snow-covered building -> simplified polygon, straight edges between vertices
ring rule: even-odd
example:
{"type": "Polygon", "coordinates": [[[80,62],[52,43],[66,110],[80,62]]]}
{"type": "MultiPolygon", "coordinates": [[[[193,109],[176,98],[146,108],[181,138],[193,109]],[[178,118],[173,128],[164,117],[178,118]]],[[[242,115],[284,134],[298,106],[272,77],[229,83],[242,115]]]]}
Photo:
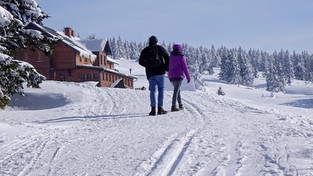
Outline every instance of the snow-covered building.
{"type": "Polygon", "coordinates": [[[117,62],[108,56],[111,52],[108,40],[92,40],[82,41],[74,35],[74,30],[69,27],[64,28],[64,32],[60,32],[33,22],[30,22],[24,29],[33,29],[41,32],[43,35],[60,39],[58,43],[52,45],[53,52],[50,56],[39,50],[31,48],[25,49],[17,49],[15,53],[15,58],[25,61],[33,65],[40,74],[44,75],[49,80],[65,81],[74,82],[96,81],[100,87],[110,87],[117,80],[122,79],[127,87],[133,88],[133,82],[136,78],[130,75],[119,73],[114,67],[117,62]]]}
{"type": "Polygon", "coordinates": [[[119,63],[110,57],[111,53],[111,51],[108,40],[106,39],[89,39],[87,40],[82,40],[81,43],[83,43],[92,53],[96,55],[98,59],[95,61],[93,65],[100,67],[103,71],[101,76],[100,86],[105,87],[112,87],[113,83],[119,80],[122,80],[126,86],[134,88],[133,87],[133,80],[136,79],[135,77],[121,73],[115,68],[115,65],[119,65],[117,64],[119,63]]]}

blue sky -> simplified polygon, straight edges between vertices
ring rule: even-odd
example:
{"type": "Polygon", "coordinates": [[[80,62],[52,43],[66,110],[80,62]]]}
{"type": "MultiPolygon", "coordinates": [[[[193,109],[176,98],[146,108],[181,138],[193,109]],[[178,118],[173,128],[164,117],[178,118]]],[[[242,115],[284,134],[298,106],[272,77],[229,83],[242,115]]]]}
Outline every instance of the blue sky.
{"type": "Polygon", "coordinates": [[[271,52],[282,49],[297,52],[306,51],[313,53],[313,0],[160,0],[156,1],[142,0],[74,0],[70,1],[58,0],[36,0],[42,10],[52,17],[44,20],[44,25],[61,31],[65,27],[72,27],[75,31],[82,39],[86,39],[90,35],[95,34],[97,38],[109,38],[121,36],[125,40],[141,42],[146,41],[152,35],[156,35],[159,41],[182,43],[186,43],[196,47],[200,46],[211,47],[211,45],[218,47],[222,45],[231,48],[240,46],[245,49],[253,48],[271,52]]]}

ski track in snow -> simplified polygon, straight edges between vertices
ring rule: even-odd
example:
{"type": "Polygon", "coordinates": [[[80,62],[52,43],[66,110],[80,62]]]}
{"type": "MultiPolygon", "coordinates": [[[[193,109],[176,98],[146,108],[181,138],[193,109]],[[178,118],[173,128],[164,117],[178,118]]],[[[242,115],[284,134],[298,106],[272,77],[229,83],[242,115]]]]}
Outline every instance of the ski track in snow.
{"type": "MultiPolygon", "coordinates": [[[[12,127],[21,127],[27,129],[37,130],[37,135],[30,133],[22,134],[10,142],[0,146],[0,176],[51,175],[131,175],[142,176],[195,175],[200,176],[208,175],[221,176],[234,175],[239,176],[248,173],[256,175],[312,175],[313,171],[312,161],[313,155],[313,123],[298,116],[293,116],[278,110],[271,110],[260,107],[254,107],[205,92],[195,92],[183,91],[182,96],[185,108],[183,111],[169,113],[165,115],[151,117],[146,114],[150,111],[148,91],[100,88],[90,89],[88,85],[80,84],[72,84],[74,88],[80,87],[91,96],[82,103],[76,102],[57,109],[60,113],[64,112],[63,116],[36,121],[31,123],[11,124],[12,127]],[[302,144],[301,151],[294,146],[302,144]],[[68,121],[74,123],[67,125],[68,121]]],[[[165,109],[169,109],[171,102],[171,92],[165,92],[165,109]]],[[[46,110],[48,115],[50,110],[46,110]]]]}

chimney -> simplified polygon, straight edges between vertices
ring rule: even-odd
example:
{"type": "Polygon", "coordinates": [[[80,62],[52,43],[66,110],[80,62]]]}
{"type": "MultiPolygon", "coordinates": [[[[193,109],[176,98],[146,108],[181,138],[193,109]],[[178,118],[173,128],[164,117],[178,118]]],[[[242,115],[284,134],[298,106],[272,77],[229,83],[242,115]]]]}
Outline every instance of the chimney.
{"type": "Polygon", "coordinates": [[[73,29],[69,27],[65,27],[64,30],[65,35],[69,37],[74,37],[74,30],[73,29]]]}

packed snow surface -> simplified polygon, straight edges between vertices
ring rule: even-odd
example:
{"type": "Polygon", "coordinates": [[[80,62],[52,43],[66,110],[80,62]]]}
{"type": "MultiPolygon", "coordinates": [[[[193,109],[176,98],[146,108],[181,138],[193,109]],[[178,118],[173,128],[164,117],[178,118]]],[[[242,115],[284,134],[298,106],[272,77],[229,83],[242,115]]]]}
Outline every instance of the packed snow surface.
{"type": "MultiPolygon", "coordinates": [[[[257,79],[253,88],[228,84],[219,81],[216,75],[207,76],[203,75],[204,91],[195,90],[193,86],[184,82],[182,96],[185,109],[177,112],[169,112],[165,115],[147,116],[150,110],[148,90],[105,88],[96,87],[91,83],[76,83],[47,81],[41,84],[41,89],[26,89],[24,97],[14,96],[9,106],[4,110],[0,112],[0,176],[35,176],[39,175],[50,176],[71,176],[75,175],[86,176],[93,176],[97,175],[106,176],[116,175],[131,176],[161,176],[165,175],[184,176],[190,175],[205,176],[226,176],[241,175],[246,176],[269,175],[313,175],[313,84],[296,81],[286,87],[286,93],[272,93],[265,91],[265,81],[261,78],[257,79]],[[217,91],[221,86],[226,95],[222,96],[217,95],[217,91]]],[[[148,86],[144,71],[137,63],[127,60],[119,60],[119,71],[126,73],[132,68],[132,75],[139,79],[135,82],[135,87],[148,86]]],[[[171,86],[167,80],[164,104],[165,109],[170,110],[172,93],[171,86]]]]}

